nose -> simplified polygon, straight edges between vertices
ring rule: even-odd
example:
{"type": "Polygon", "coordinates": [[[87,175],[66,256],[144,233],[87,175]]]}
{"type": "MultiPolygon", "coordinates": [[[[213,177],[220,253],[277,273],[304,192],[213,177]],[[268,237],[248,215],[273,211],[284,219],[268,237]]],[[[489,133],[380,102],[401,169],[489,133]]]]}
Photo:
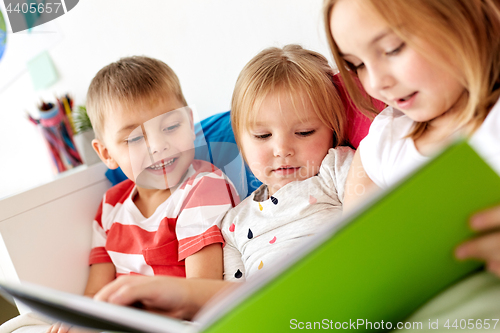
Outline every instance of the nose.
{"type": "Polygon", "coordinates": [[[169,149],[170,145],[166,136],[161,133],[157,133],[149,132],[145,134],[147,134],[148,147],[151,154],[157,154],[169,149]]]}
{"type": "Polygon", "coordinates": [[[381,63],[375,63],[368,67],[365,75],[368,77],[363,80],[365,83],[367,82],[371,90],[377,92],[385,90],[392,87],[395,83],[395,79],[391,72],[387,69],[385,65],[381,63]]]}
{"type": "Polygon", "coordinates": [[[285,137],[279,137],[275,139],[274,152],[274,156],[277,157],[286,157],[293,156],[294,154],[293,141],[285,137]]]}

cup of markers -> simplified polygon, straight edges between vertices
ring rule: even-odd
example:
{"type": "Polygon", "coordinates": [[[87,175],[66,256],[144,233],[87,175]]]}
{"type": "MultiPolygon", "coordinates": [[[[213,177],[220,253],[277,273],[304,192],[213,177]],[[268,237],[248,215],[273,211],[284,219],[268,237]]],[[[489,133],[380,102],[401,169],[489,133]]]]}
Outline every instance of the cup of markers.
{"type": "Polygon", "coordinates": [[[40,116],[39,120],[29,116],[30,121],[38,125],[47,145],[52,162],[56,173],[60,173],[82,164],[82,160],[76,148],[73,138],[70,122],[61,107],[61,103],[43,103],[38,107],[40,116]]]}

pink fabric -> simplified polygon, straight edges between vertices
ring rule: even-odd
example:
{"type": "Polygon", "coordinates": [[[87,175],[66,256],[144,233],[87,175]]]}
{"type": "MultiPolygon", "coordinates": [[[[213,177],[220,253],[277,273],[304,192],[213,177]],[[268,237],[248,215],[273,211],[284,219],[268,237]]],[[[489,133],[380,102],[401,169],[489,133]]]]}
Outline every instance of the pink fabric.
{"type": "MultiPolygon", "coordinates": [[[[360,142],[368,133],[369,128],[371,124],[371,120],[355,107],[355,106],[348,94],[346,90],[341,77],[339,73],[334,76],[334,81],[339,91],[340,96],[346,108],[347,118],[347,137],[352,146],[356,149],[359,145],[360,142]]],[[[385,106],[382,102],[375,100],[375,106],[379,111],[383,110],[385,106]]]]}

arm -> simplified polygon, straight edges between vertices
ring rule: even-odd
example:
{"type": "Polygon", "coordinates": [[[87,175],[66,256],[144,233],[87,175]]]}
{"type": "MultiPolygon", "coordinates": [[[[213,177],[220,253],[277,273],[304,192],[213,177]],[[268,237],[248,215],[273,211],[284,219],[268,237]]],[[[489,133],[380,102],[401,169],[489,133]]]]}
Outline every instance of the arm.
{"type": "Polygon", "coordinates": [[[221,243],[214,243],[203,248],[199,251],[191,255],[185,259],[186,278],[199,278],[216,279],[221,280],[223,272],[222,247],[221,243]]]}
{"type": "Polygon", "coordinates": [[[120,305],[129,305],[137,302],[141,302],[147,310],[174,317],[186,319],[191,319],[202,306],[211,298],[221,290],[237,285],[226,281],[209,279],[188,279],[165,276],[134,276],[122,276],[100,290],[94,298],[100,301],[104,301],[120,305]]]}
{"type": "Polygon", "coordinates": [[[495,274],[500,277],[500,205],[477,214],[472,217],[470,223],[472,229],[479,232],[489,232],[479,236],[460,245],[456,250],[455,254],[458,259],[469,259],[473,258],[486,261],[486,268],[495,274]]]}
{"type": "Polygon", "coordinates": [[[361,161],[359,148],[355,154],[347,176],[344,198],[344,202],[343,209],[344,213],[350,211],[360,202],[370,194],[379,188],[367,175],[361,161]]]}
{"type": "Polygon", "coordinates": [[[103,287],[115,279],[116,273],[115,267],[113,263],[98,263],[90,266],[89,276],[86,287],[84,292],[84,296],[92,297],[103,287]]]}

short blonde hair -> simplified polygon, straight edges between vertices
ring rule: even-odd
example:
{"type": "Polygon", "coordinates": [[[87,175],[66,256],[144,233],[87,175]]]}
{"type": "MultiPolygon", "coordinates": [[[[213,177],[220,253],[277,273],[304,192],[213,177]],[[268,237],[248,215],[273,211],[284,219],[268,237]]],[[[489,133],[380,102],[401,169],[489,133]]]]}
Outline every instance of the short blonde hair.
{"type": "MultiPolygon", "coordinates": [[[[456,126],[472,125],[472,132],[480,126],[500,96],[500,4],[497,0],[363,0],[366,9],[374,9],[392,30],[408,44],[424,56],[430,57],[420,45],[416,43],[412,37],[425,42],[438,53],[431,60],[436,62],[444,69],[455,75],[465,88],[467,95],[467,103],[457,122],[456,126]]],[[[355,83],[352,76],[356,74],[349,70],[332,36],[330,29],[331,12],[337,0],[324,0],[324,23],[330,47],[348,91],[356,106],[368,115],[373,115],[376,111],[367,95],[363,93],[355,83]]],[[[427,126],[427,122],[417,123],[410,136],[415,139],[422,135],[427,126]]]]}
{"type": "Polygon", "coordinates": [[[268,94],[277,91],[288,93],[291,98],[302,94],[308,98],[318,118],[334,132],[333,142],[335,147],[344,142],[346,116],[344,112],[344,107],[333,80],[333,71],[325,57],[316,52],[305,49],[298,45],[291,44],[282,48],[273,47],[265,49],[258,54],[244,67],[237,80],[233,94],[231,112],[231,121],[236,141],[241,150],[240,138],[243,130],[247,130],[256,120],[256,115],[262,102],[268,94]]]}
{"type": "Polygon", "coordinates": [[[139,105],[145,104],[149,105],[162,99],[174,97],[186,106],[187,104],[183,95],[178,77],[170,67],[162,61],[148,57],[142,56],[134,56],[121,59],[102,68],[92,80],[88,90],[86,106],[97,139],[102,139],[105,118],[111,109],[119,105],[128,110],[132,110],[139,105]]]}

